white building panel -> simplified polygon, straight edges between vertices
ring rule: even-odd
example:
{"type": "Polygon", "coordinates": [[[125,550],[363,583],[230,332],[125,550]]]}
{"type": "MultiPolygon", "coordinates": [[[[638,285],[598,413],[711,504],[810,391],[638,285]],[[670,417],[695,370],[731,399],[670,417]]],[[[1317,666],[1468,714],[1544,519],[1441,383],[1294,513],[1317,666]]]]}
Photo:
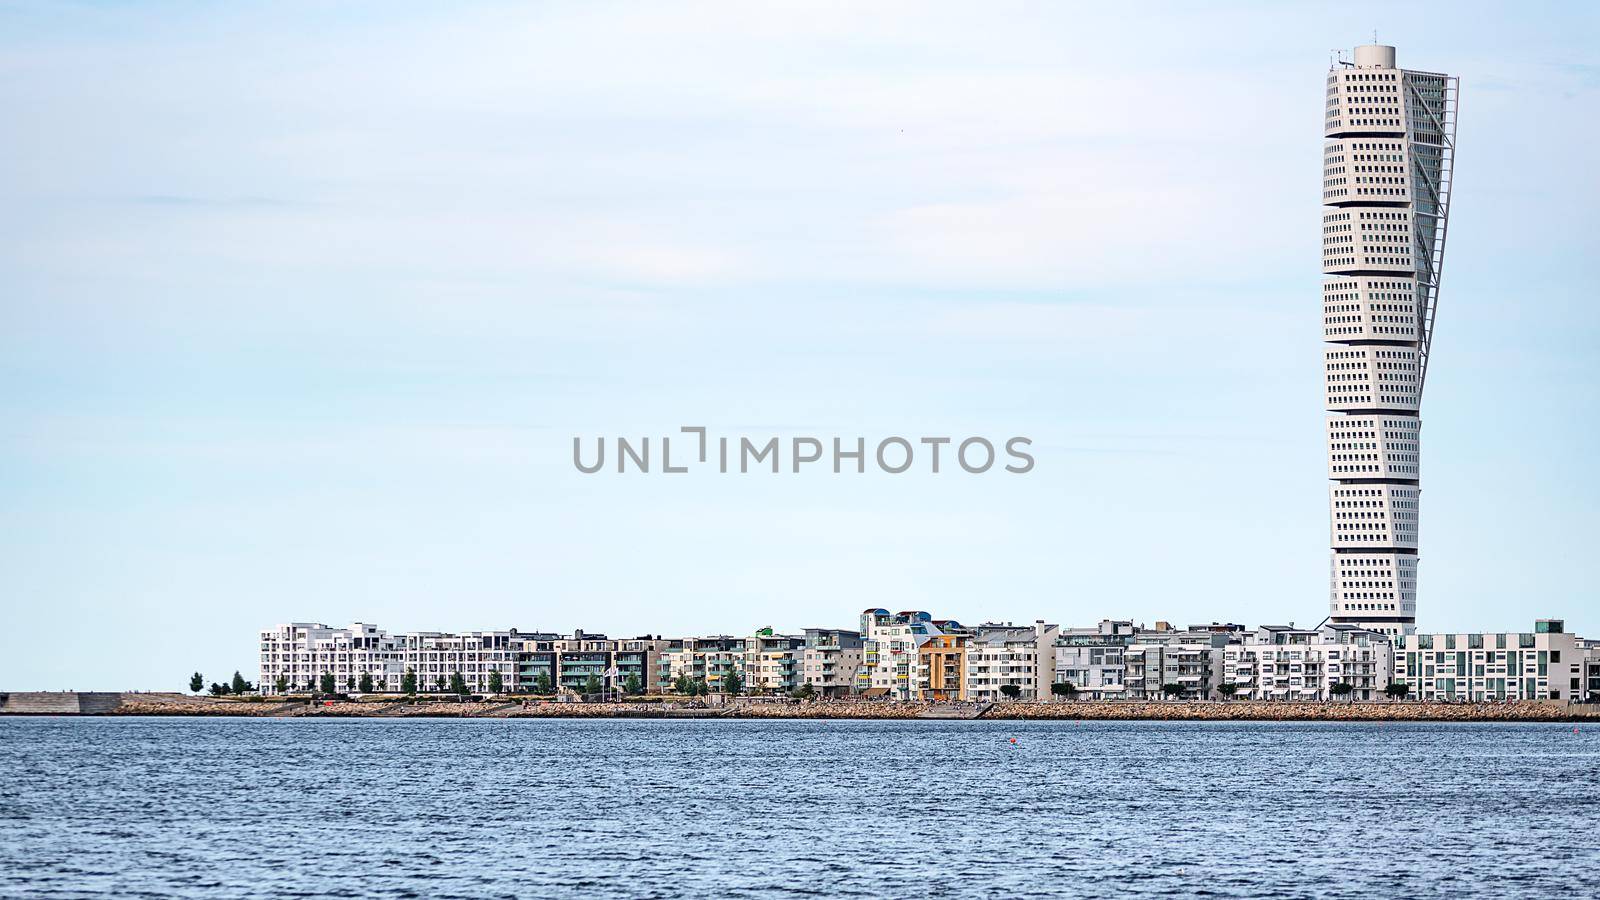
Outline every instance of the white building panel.
{"type": "Polygon", "coordinates": [[[1328,479],[1382,479],[1415,480],[1420,478],[1420,419],[1414,416],[1390,414],[1331,415],[1326,422],[1328,471],[1328,479]]]}
{"type": "Polygon", "coordinates": [[[1417,548],[1420,488],[1414,485],[1379,483],[1336,482],[1330,486],[1331,534],[1332,547],[1339,549],[1401,548],[1413,549],[1417,548]]]}
{"type": "Polygon", "coordinates": [[[1326,279],[1323,287],[1324,341],[1336,342],[1384,340],[1413,343],[1418,339],[1421,308],[1418,284],[1413,276],[1402,277],[1342,277],[1326,279]]]}
{"type": "Polygon", "coordinates": [[[1328,344],[1325,351],[1326,408],[1330,410],[1416,410],[1420,404],[1420,362],[1416,348],[1392,345],[1366,345],[1328,344]]]}

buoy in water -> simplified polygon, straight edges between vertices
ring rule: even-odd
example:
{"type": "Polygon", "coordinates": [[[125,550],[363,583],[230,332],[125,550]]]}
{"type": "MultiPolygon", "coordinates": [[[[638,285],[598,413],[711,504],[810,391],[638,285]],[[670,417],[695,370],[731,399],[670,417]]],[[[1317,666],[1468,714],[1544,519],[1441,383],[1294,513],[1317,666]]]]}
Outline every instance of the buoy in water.
{"type": "Polygon", "coordinates": [[[1015,745],[1018,743],[1018,739],[1015,737],[1013,737],[1009,739],[1011,744],[1015,745]]]}

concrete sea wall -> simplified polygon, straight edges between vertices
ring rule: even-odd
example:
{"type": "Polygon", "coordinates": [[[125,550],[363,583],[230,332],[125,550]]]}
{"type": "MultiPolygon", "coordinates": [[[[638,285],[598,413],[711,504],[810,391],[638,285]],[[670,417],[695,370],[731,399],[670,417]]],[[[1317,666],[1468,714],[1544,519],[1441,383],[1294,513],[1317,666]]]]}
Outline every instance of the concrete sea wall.
{"type": "Polygon", "coordinates": [[[114,711],[121,705],[123,694],[111,692],[9,692],[0,694],[0,714],[19,715],[79,715],[106,714],[114,711]]]}

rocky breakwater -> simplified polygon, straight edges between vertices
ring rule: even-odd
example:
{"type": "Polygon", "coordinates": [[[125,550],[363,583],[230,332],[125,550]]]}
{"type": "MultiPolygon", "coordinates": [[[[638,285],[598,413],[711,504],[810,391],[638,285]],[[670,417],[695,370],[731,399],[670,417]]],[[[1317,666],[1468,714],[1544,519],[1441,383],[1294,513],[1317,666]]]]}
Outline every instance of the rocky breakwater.
{"type": "Polygon", "coordinates": [[[284,717],[481,718],[679,718],[880,720],[978,718],[998,720],[1125,720],[1519,722],[1600,720],[1600,705],[1573,706],[1557,701],[1481,703],[1388,702],[1126,701],[1004,701],[990,705],[854,699],[806,700],[740,698],[714,703],[699,699],[643,699],[624,702],[564,703],[535,700],[421,700],[406,698],[319,701],[125,694],[112,715],[284,717]],[[951,715],[954,707],[971,714],[951,715]]]}
{"type": "Polygon", "coordinates": [[[1272,702],[1228,701],[1175,702],[1167,701],[1137,702],[1129,701],[1081,702],[998,702],[983,715],[985,719],[1179,720],[1258,721],[1422,721],[1426,722],[1543,721],[1566,721],[1575,717],[1565,703],[1536,701],[1487,703],[1377,702],[1272,702]]]}
{"type": "Polygon", "coordinates": [[[180,695],[158,695],[124,694],[122,704],[114,710],[114,714],[144,716],[268,716],[281,714],[287,710],[305,706],[304,701],[292,702],[272,701],[252,702],[204,697],[188,697],[180,695]]]}
{"type": "Polygon", "coordinates": [[[839,719],[875,720],[880,719],[914,719],[922,716],[936,705],[930,702],[907,701],[832,699],[823,700],[776,702],[736,701],[725,715],[731,718],[839,719]]]}

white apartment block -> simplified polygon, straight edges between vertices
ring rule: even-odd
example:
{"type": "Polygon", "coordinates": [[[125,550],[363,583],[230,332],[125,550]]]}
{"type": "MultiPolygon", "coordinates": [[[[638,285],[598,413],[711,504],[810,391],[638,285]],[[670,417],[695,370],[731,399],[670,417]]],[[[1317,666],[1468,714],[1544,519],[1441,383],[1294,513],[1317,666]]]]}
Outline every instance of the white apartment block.
{"type": "Polygon", "coordinates": [[[371,676],[375,692],[400,692],[403,675],[410,669],[416,672],[420,689],[444,690],[452,673],[460,672],[472,692],[488,692],[490,672],[500,671],[504,687],[509,690],[515,676],[515,658],[510,645],[515,632],[472,632],[456,634],[425,632],[390,635],[370,624],[354,623],[347,628],[334,628],[318,623],[290,623],[261,630],[259,647],[260,689],[268,693],[318,689],[323,672],[332,674],[336,691],[356,690],[363,676],[371,676]]]}
{"type": "Polygon", "coordinates": [[[1301,701],[1344,699],[1363,701],[1383,699],[1394,663],[1394,648],[1386,634],[1352,625],[1326,624],[1314,629],[1301,629],[1290,626],[1264,626],[1223,648],[1223,683],[1235,685],[1238,699],[1301,701]],[[1332,688],[1337,682],[1351,685],[1351,692],[1341,697],[1332,688]]]}
{"type": "MultiPolygon", "coordinates": [[[[472,693],[488,693],[492,671],[500,673],[503,691],[510,691],[514,685],[516,669],[512,642],[515,635],[511,632],[484,632],[440,633],[423,632],[400,634],[396,638],[401,650],[401,672],[409,669],[416,672],[420,689],[445,690],[453,673],[460,672],[472,693]]],[[[393,689],[401,688],[396,678],[393,689]]]]}
{"type": "Polygon", "coordinates": [[[1007,699],[1001,689],[1008,685],[1016,687],[1022,700],[1046,699],[1050,696],[1050,684],[1055,680],[1055,642],[1059,626],[1045,624],[1041,619],[1030,626],[987,624],[979,626],[965,641],[965,695],[968,700],[982,702],[1007,699]]]}
{"type": "Polygon", "coordinates": [[[1449,634],[1416,634],[1397,637],[1392,679],[1409,685],[1412,699],[1450,701],[1582,700],[1587,694],[1586,643],[1565,632],[1562,620],[1538,620],[1532,633],[1449,634]]]}
{"type": "Polygon", "coordinates": [[[1397,68],[1395,47],[1369,44],[1355,49],[1353,62],[1342,62],[1327,75],[1322,221],[1323,325],[1328,478],[1330,484],[1330,601],[1332,622],[1357,625],[1393,636],[1415,629],[1420,491],[1420,406],[1431,345],[1451,192],[1458,84],[1453,76],[1397,68]]]}
{"type": "Polygon", "coordinates": [[[533,692],[546,685],[550,691],[582,691],[593,675],[605,690],[621,690],[630,674],[639,677],[641,688],[649,688],[648,676],[666,642],[654,637],[620,640],[576,631],[572,636],[511,631],[446,633],[440,632],[387,633],[370,624],[354,623],[347,628],[334,628],[318,623],[288,623],[260,631],[260,689],[267,694],[320,689],[321,674],[331,673],[337,691],[358,691],[363,675],[371,676],[374,692],[400,693],[406,672],[414,673],[418,692],[446,692],[453,674],[460,673],[470,693],[490,693],[493,674],[499,673],[502,692],[533,692]]]}
{"type": "Polygon", "coordinates": [[[340,629],[317,623],[289,623],[262,630],[259,634],[259,689],[266,693],[315,689],[323,672],[333,672],[337,689],[345,689],[351,677],[371,675],[375,684],[387,686],[392,678],[395,691],[399,689],[399,679],[404,669],[398,645],[390,636],[371,625],[359,623],[340,629]]]}

